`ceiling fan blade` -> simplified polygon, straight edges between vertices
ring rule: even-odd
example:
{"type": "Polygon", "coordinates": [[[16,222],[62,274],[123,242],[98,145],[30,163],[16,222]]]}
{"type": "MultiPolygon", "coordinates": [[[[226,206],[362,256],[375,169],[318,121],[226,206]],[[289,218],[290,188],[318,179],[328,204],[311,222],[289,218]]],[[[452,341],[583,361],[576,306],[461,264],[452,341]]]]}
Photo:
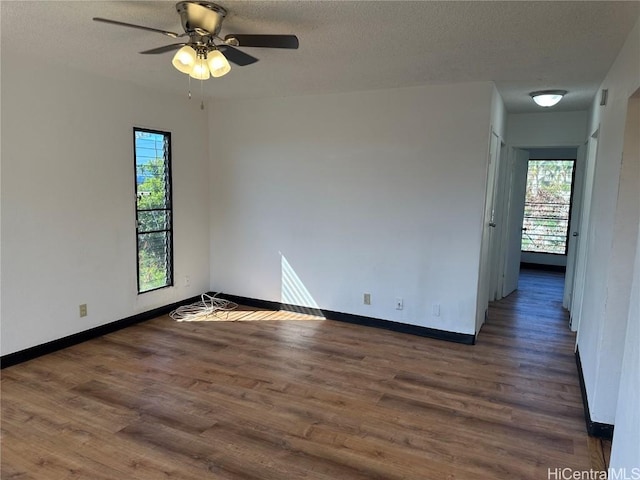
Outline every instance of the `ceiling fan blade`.
{"type": "Polygon", "coordinates": [[[187,43],[175,43],[177,44],[172,44],[159,47],[139,52],[141,54],[160,54],[175,50],[185,45],[187,45],[187,43]]]}
{"type": "Polygon", "coordinates": [[[228,45],[219,45],[218,48],[224,55],[227,59],[229,61],[239,66],[246,66],[254,63],[260,60],[256,58],[228,45]]]}
{"type": "Polygon", "coordinates": [[[185,33],[179,34],[172,32],[154,28],[113,20],[97,17],[93,17],[93,21],[122,26],[139,29],[154,32],[163,34],[172,38],[178,38],[182,37],[186,35],[185,33]]]}
{"type": "Polygon", "coordinates": [[[247,34],[230,34],[225,36],[225,42],[230,39],[234,39],[238,42],[236,46],[245,47],[281,48],[288,49],[298,49],[299,45],[298,38],[294,35],[247,34]]]}

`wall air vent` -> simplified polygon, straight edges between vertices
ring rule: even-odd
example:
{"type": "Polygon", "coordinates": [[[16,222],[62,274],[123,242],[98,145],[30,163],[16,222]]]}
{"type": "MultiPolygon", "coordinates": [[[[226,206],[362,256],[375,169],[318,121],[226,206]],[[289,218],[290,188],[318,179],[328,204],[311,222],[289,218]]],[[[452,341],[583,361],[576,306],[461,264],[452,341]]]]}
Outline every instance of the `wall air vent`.
{"type": "Polygon", "coordinates": [[[604,106],[607,104],[608,94],[608,89],[602,89],[601,92],[600,106],[604,106]]]}

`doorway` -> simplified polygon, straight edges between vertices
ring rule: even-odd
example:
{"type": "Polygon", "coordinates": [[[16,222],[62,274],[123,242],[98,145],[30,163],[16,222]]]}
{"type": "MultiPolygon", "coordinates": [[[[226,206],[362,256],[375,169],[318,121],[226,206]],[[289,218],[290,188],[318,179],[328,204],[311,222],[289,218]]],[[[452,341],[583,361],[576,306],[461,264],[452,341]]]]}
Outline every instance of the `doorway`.
{"type": "Polygon", "coordinates": [[[564,277],[563,306],[567,307],[568,302],[564,297],[570,295],[573,283],[573,270],[574,266],[583,187],[582,183],[584,166],[584,147],[549,147],[545,148],[513,148],[511,154],[511,186],[507,218],[508,239],[505,243],[505,265],[502,297],[506,296],[517,289],[521,266],[568,273],[564,277]]]}
{"type": "Polygon", "coordinates": [[[558,271],[566,271],[569,240],[569,228],[571,216],[575,174],[575,159],[528,159],[523,219],[521,227],[521,265],[536,268],[558,271]]]}

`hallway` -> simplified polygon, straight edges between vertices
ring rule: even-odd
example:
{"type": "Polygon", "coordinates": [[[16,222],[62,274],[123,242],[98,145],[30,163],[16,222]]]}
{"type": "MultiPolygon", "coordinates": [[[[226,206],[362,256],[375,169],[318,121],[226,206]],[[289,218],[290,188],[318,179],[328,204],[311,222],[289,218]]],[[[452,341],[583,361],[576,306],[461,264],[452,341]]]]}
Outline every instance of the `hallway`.
{"type": "MultiPolygon", "coordinates": [[[[522,352],[533,350],[544,352],[543,358],[547,359],[541,364],[551,369],[562,368],[577,380],[578,376],[574,355],[575,335],[569,328],[569,312],[562,307],[564,283],[564,273],[531,269],[522,269],[519,277],[518,290],[500,301],[491,303],[489,310],[489,321],[482,327],[479,342],[485,341],[500,346],[490,338],[494,335],[498,338],[509,335],[513,340],[512,345],[518,345],[522,352]]],[[[611,440],[590,437],[585,434],[588,446],[591,466],[594,470],[603,470],[608,467],[611,453],[611,440]]],[[[574,391],[573,380],[566,386],[574,391]]]]}
{"type": "Polygon", "coordinates": [[[488,320],[481,330],[480,336],[493,332],[501,336],[507,333],[513,338],[525,343],[537,343],[546,344],[545,351],[554,351],[559,350],[570,353],[573,358],[573,347],[575,343],[575,334],[569,330],[569,314],[562,306],[562,302],[564,283],[564,273],[529,269],[523,269],[520,273],[518,285],[518,289],[506,298],[490,304],[488,320]]]}
{"type": "Polygon", "coordinates": [[[547,425],[550,429],[567,433],[573,432],[575,453],[588,449],[592,468],[604,468],[602,446],[598,440],[590,438],[585,431],[583,407],[574,353],[576,334],[569,329],[569,312],[562,307],[564,273],[529,269],[524,269],[520,272],[518,289],[506,298],[490,303],[487,321],[479,333],[476,347],[494,359],[499,358],[505,361],[504,372],[494,372],[507,384],[496,387],[500,391],[511,391],[520,393],[509,401],[526,411],[517,413],[520,422],[529,427],[547,425]]]}

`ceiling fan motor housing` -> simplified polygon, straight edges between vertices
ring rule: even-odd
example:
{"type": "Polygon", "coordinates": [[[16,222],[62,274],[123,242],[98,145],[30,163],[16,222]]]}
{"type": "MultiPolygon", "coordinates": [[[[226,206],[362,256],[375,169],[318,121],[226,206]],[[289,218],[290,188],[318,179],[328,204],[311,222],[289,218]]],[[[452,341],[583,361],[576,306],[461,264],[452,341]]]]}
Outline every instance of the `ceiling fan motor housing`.
{"type": "Polygon", "coordinates": [[[203,1],[181,1],[176,4],[176,8],[181,18],[182,25],[186,33],[190,35],[196,34],[202,36],[216,36],[220,31],[223,19],[225,18],[227,13],[224,8],[214,3],[203,1]]]}

